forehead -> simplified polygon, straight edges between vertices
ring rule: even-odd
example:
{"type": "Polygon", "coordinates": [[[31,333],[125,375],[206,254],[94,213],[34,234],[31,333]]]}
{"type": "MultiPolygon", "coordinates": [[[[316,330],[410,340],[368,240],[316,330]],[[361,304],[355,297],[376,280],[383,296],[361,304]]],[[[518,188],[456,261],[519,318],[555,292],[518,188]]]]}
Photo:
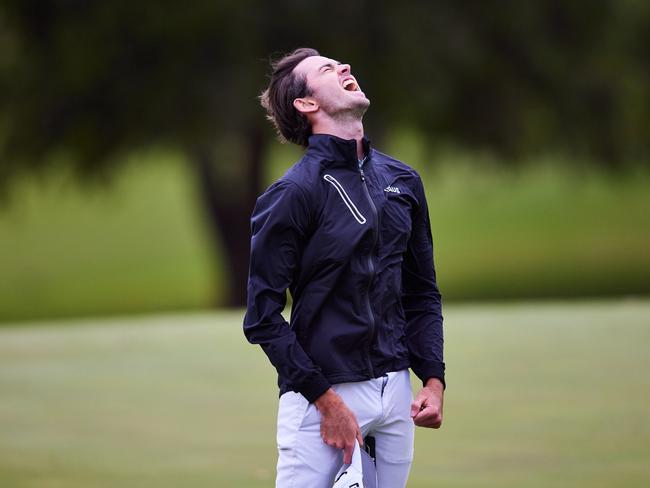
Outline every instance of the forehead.
{"type": "Polygon", "coordinates": [[[327,64],[331,64],[336,65],[341,64],[337,61],[323,56],[311,56],[302,60],[294,69],[294,73],[306,76],[317,73],[322,66],[327,64]]]}

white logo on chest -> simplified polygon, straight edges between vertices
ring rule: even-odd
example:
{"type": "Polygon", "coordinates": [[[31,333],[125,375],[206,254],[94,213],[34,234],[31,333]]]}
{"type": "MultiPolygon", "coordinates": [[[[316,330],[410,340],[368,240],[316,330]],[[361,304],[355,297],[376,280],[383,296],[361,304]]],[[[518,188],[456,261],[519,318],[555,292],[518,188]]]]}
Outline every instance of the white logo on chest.
{"type": "Polygon", "coordinates": [[[400,189],[397,187],[389,186],[384,189],[385,192],[396,193],[400,193],[400,189]]]}

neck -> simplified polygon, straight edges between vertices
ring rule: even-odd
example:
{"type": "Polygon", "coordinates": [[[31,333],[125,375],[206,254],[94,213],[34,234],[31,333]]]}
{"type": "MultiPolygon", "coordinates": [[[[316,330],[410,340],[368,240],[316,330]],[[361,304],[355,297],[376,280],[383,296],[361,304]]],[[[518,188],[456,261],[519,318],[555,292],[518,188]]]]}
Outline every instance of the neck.
{"type": "Polygon", "coordinates": [[[317,134],[330,134],[348,140],[352,139],[356,140],[357,146],[357,156],[361,161],[365,156],[362,141],[364,134],[362,119],[358,119],[344,120],[337,120],[327,119],[312,123],[312,133],[317,134]]]}

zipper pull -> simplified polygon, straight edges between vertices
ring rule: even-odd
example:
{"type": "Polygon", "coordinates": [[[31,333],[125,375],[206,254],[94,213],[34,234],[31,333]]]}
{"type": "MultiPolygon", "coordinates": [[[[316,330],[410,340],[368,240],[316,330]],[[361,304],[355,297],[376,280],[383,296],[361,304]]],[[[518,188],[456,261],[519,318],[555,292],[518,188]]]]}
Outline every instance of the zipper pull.
{"type": "Polygon", "coordinates": [[[360,168],[360,174],[361,180],[365,182],[365,177],[364,172],[362,168],[360,168]]]}

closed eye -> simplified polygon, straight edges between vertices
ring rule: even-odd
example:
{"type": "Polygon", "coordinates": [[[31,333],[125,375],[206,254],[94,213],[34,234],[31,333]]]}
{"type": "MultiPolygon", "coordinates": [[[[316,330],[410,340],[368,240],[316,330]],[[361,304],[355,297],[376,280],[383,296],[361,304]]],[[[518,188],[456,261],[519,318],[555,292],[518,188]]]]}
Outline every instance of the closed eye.
{"type": "MultiPolygon", "coordinates": [[[[332,63],[329,63],[322,65],[319,70],[322,72],[330,71],[334,69],[334,65],[332,63]]],[[[340,64],[342,63],[338,63],[336,64],[340,64]]]]}

